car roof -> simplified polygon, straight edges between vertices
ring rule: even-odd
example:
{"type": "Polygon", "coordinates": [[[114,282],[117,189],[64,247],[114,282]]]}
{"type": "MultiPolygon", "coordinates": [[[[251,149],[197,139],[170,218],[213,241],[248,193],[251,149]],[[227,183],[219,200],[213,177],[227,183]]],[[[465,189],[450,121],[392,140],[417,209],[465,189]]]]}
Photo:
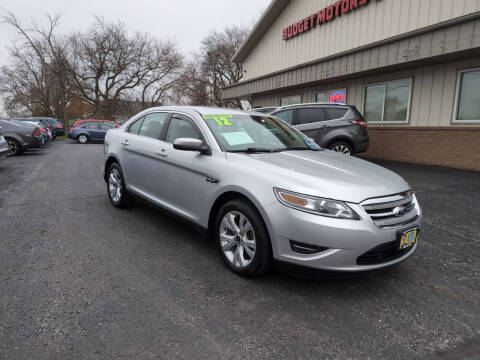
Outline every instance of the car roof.
{"type": "Polygon", "coordinates": [[[196,113],[202,115],[218,114],[247,115],[251,114],[251,112],[239,109],[229,108],[216,107],[200,106],[163,106],[159,107],[153,107],[145,110],[144,112],[147,113],[153,111],[168,111],[175,112],[175,111],[187,113],[196,113]]]}
{"type": "Polygon", "coordinates": [[[311,106],[320,107],[324,106],[333,107],[342,107],[351,108],[352,106],[353,105],[323,102],[318,102],[320,103],[307,103],[295,104],[283,106],[278,108],[275,112],[291,108],[306,107],[313,107],[311,106]]]}

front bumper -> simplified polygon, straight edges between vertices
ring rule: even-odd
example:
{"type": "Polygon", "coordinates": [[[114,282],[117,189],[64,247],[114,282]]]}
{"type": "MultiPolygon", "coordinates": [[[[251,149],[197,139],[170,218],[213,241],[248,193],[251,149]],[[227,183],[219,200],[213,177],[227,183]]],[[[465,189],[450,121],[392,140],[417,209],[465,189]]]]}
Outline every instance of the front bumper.
{"type": "Polygon", "coordinates": [[[361,220],[349,220],[330,218],[304,212],[290,208],[277,202],[263,207],[266,214],[272,245],[273,253],[275,260],[300,266],[323,270],[354,272],[355,271],[369,271],[393,265],[406,259],[416,251],[417,243],[410,249],[391,260],[370,265],[358,265],[358,258],[368,252],[382,245],[396,241],[401,231],[417,228],[421,230],[421,210],[416,202],[415,209],[419,216],[417,220],[405,226],[391,229],[381,229],[376,226],[371,218],[359,205],[349,204],[360,216],[361,220]],[[293,251],[291,241],[328,249],[314,254],[303,254],[293,251]]]}
{"type": "Polygon", "coordinates": [[[5,141],[4,141],[0,143],[0,159],[2,159],[6,157],[10,152],[8,145],[5,141]]]}

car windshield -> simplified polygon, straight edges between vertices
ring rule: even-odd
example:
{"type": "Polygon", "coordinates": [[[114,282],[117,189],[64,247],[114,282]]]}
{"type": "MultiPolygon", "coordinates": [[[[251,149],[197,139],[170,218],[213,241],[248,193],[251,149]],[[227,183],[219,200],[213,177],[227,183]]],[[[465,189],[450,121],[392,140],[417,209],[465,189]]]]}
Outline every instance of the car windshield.
{"type": "Polygon", "coordinates": [[[290,150],[319,150],[318,146],[311,141],[298,131],[290,127],[281,121],[272,117],[243,114],[238,115],[228,114],[214,114],[210,115],[202,115],[216,139],[223,152],[272,152],[290,150]]]}

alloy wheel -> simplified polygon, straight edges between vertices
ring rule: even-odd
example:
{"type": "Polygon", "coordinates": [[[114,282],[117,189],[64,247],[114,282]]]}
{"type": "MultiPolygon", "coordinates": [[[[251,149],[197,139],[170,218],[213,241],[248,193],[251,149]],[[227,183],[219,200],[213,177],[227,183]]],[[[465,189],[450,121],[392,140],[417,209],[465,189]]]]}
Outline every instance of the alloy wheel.
{"type": "Polygon", "coordinates": [[[12,154],[16,154],[17,152],[17,145],[15,141],[9,140],[7,140],[10,151],[12,154]]]}
{"type": "Polygon", "coordinates": [[[220,242],[222,250],[226,258],[237,268],[244,268],[249,266],[255,257],[257,243],[252,225],[245,215],[237,211],[230,211],[225,214],[220,224],[220,242]]]}
{"type": "Polygon", "coordinates": [[[338,144],[332,149],[336,152],[339,152],[346,155],[350,155],[350,149],[346,146],[342,144],[338,144]]]}
{"type": "Polygon", "coordinates": [[[118,202],[121,200],[122,192],[122,184],[121,177],[119,171],[115,168],[113,168],[110,172],[108,179],[108,183],[109,193],[111,197],[114,202],[118,202]]]}
{"type": "Polygon", "coordinates": [[[84,144],[87,143],[88,140],[86,136],[84,135],[80,135],[78,139],[80,143],[84,144]]]}

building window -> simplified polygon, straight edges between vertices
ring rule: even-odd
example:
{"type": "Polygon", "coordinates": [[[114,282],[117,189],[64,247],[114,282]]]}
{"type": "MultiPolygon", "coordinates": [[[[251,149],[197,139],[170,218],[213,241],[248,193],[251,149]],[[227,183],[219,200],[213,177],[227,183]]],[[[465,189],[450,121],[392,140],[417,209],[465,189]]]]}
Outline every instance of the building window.
{"type": "Polygon", "coordinates": [[[291,96],[282,97],[281,99],[281,103],[280,106],[284,106],[297,104],[301,103],[301,95],[293,95],[291,96]]]}
{"type": "Polygon", "coordinates": [[[347,89],[343,88],[345,89],[339,89],[319,92],[315,94],[315,102],[320,103],[329,103],[346,104],[347,90],[347,89]]]}
{"type": "Polygon", "coordinates": [[[383,83],[368,85],[364,86],[364,116],[368,123],[406,123],[409,119],[411,97],[412,79],[402,79],[404,80],[391,81],[383,83]]]}
{"type": "Polygon", "coordinates": [[[473,122],[480,122],[480,69],[475,70],[461,71],[459,74],[457,84],[457,91],[454,116],[454,122],[470,123],[473,122]]]}

